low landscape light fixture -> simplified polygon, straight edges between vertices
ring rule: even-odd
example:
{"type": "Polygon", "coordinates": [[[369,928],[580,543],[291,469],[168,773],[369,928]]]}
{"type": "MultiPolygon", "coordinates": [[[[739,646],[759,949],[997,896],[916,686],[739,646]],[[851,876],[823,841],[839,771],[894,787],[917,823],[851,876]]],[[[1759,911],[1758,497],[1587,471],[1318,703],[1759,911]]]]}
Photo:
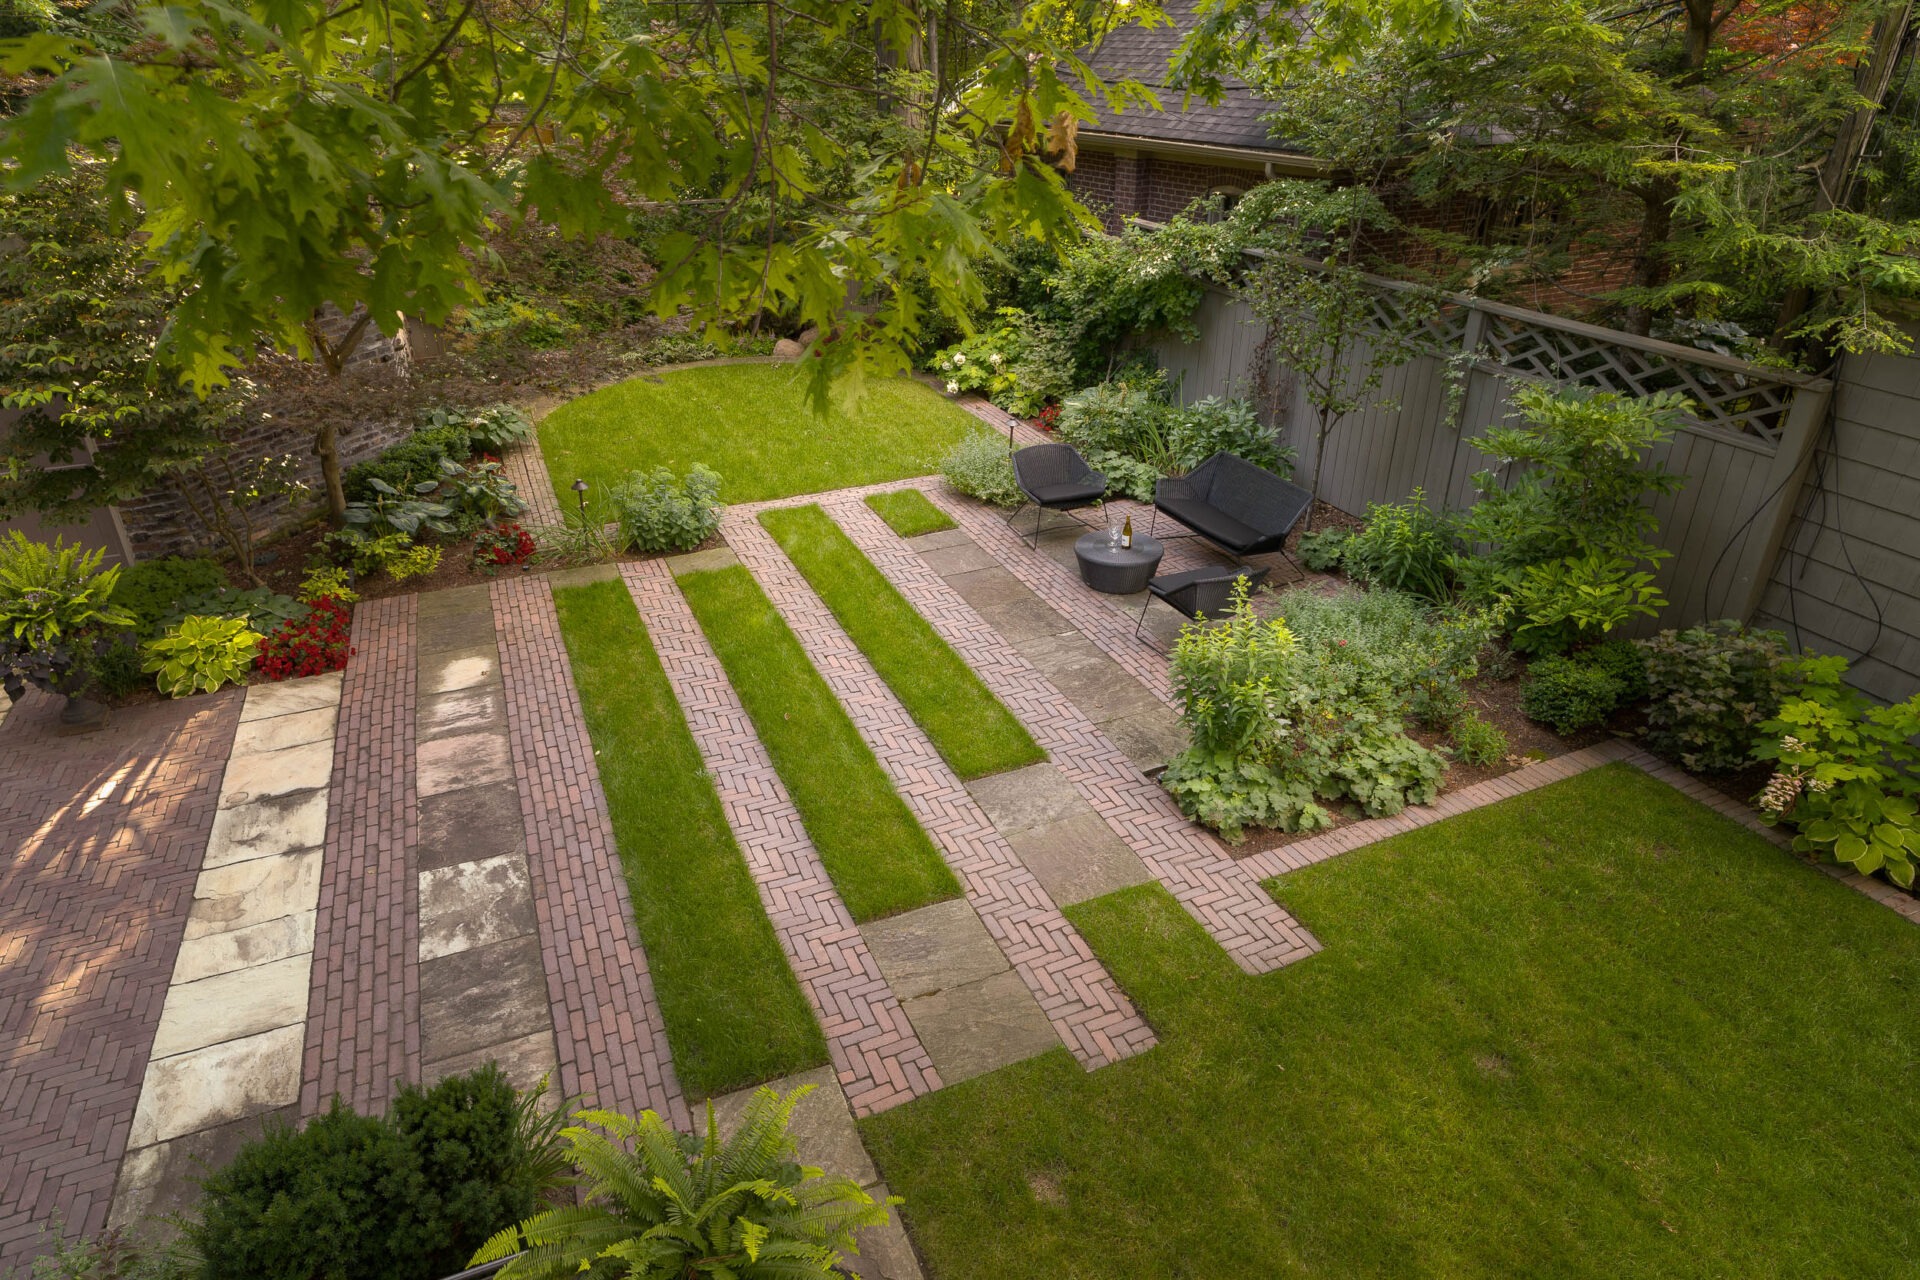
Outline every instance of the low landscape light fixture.
{"type": "Polygon", "coordinates": [[[578,497],[583,528],[587,521],[586,496],[589,487],[584,478],[576,478],[571,487],[578,497]]]}

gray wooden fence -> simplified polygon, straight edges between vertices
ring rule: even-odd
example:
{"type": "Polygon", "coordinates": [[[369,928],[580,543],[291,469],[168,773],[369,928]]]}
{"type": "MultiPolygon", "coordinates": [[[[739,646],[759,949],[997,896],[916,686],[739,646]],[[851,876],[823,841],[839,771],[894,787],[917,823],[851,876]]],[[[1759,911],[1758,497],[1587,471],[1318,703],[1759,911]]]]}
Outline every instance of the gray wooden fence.
{"type": "MultiPolygon", "coordinates": [[[[1834,387],[1829,380],[1762,367],[1708,352],[1464,296],[1446,295],[1427,324],[1426,352],[1389,371],[1373,406],[1347,416],[1329,434],[1324,460],[1314,457],[1313,412],[1297,387],[1276,416],[1276,430],[1298,452],[1297,477],[1311,477],[1318,461],[1320,496],[1343,510],[1362,514],[1368,503],[1401,500],[1420,487],[1436,507],[1464,508],[1473,502],[1472,475],[1501,465],[1468,442],[1510,414],[1510,391],[1518,381],[1547,381],[1639,395],[1672,387],[1693,398],[1698,410],[1653,459],[1686,478],[1682,490],[1655,503],[1659,544],[1673,553],[1658,575],[1671,603],[1658,622],[1648,621],[1631,634],[1718,617],[1749,618],[1760,604],[1787,533],[1834,387]],[[1448,358],[1457,354],[1453,376],[1462,380],[1457,403],[1450,400],[1448,358]]],[[[1262,332],[1248,307],[1215,289],[1199,308],[1197,341],[1160,340],[1154,347],[1186,399],[1247,393],[1262,332]]],[[[1376,279],[1383,314],[1414,305],[1414,291],[1396,282],[1376,279]]]]}

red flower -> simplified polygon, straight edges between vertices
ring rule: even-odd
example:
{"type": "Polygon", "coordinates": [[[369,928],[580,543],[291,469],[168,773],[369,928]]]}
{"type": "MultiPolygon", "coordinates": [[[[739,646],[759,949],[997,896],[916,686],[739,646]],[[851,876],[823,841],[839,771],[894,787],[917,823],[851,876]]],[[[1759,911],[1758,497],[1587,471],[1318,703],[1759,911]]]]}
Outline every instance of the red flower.
{"type": "Polygon", "coordinates": [[[319,674],[344,668],[355,650],[350,643],[351,608],[335,597],[319,597],[309,603],[304,616],[285,621],[269,635],[260,647],[256,665],[268,679],[276,681],[319,674]]]}

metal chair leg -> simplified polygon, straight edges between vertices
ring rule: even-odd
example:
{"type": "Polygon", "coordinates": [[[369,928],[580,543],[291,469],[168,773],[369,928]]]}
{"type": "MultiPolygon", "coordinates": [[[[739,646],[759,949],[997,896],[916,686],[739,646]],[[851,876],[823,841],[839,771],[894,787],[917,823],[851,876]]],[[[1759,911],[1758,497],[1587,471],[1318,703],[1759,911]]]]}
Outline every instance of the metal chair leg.
{"type": "Polygon", "coordinates": [[[1143,604],[1143,606],[1135,627],[1134,637],[1138,638],[1141,627],[1144,622],[1144,618],[1151,604],[1153,598],[1150,592],[1143,604]]]}
{"type": "Polygon", "coordinates": [[[1037,544],[1044,518],[1045,506],[1036,504],[1036,524],[1032,544],[1033,549],[1037,550],[1037,544]]]}

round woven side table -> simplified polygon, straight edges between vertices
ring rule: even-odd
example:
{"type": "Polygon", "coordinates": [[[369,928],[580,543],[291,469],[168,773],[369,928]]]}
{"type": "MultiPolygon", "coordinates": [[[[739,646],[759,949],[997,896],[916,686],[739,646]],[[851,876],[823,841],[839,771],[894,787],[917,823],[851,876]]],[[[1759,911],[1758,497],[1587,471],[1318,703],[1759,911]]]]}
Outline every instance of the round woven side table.
{"type": "Polygon", "coordinates": [[[1154,538],[1136,534],[1131,549],[1113,545],[1106,531],[1095,531],[1080,537],[1075,544],[1075,555],[1083,582],[1096,591],[1118,595],[1131,594],[1145,590],[1163,556],[1163,545],[1154,538]]]}

